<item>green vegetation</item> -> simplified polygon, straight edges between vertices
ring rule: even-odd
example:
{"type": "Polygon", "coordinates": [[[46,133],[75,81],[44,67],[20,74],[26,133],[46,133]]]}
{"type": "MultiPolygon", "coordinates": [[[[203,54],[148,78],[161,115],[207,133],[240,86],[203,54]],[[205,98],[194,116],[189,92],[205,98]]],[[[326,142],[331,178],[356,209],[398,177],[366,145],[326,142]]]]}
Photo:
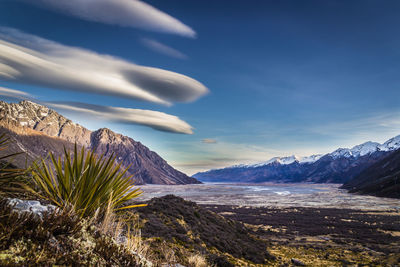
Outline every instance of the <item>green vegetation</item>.
{"type": "Polygon", "coordinates": [[[76,144],[72,154],[65,149],[63,157],[56,158],[51,152],[47,163],[42,159],[26,170],[14,168],[7,160],[20,153],[9,154],[5,153],[9,145],[13,145],[5,135],[0,135],[0,152],[4,155],[0,157],[0,266],[7,266],[48,266],[57,265],[80,266],[141,266],[148,265],[147,261],[136,253],[135,246],[141,246],[139,241],[132,245],[132,236],[125,237],[125,241],[117,242],[118,238],[123,237],[126,226],[124,223],[132,218],[129,212],[125,212],[117,216],[114,212],[144,205],[135,205],[123,206],[126,202],[138,197],[141,193],[140,189],[135,187],[131,176],[125,176],[126,169],[120,171],[121,165],[115,163],[115,157],[106,158],[84,150],[78,151],[76,144]],[[11,206],[7,198],[15,196],[22,198],[36,199],[54,204],[59,208],[55,210],[42,213],[38,215],[34,212],[23,212],[11,206]]]}
{"type": "Polygon", "coordinates": [[[81,217],[70,211],[57,210],[53,213],[46,213],[40,220],[32,213],[20,213],[13,211],[5,199],[0,202],[0,266],[7,266],[108,266],[140,266],[141,259],[124,245],[116,243],[113,238],[102,233],[95,222],[81,217]]]}
{"type": "Polygon", "coordinates": [[[49,153],[50,159],[49,165],[43,159],[38,163],[34,162],[30,171],[32,176],[33,186],[29,187],[30,191],[62,208],[72,208],[83,217],[94,215],[97,209],[104,209],[110,206],[112,210],[118,210],[136,207],[144,205],[137,205],[123,206],[124,203],[137,197],[141,194],[140,188],[136,188],[132,180],[132,176],[125,176],[128,168],[121,171],[121,163],[116,165],[115,161],[116,157],[105,158],[103,155],[99,157],[93,151],[85,152],[83,147],[79,153],[76,144],[73,155],[64,148],[64,160],[60,157],[56,159],[52,153],[49,153]]]}

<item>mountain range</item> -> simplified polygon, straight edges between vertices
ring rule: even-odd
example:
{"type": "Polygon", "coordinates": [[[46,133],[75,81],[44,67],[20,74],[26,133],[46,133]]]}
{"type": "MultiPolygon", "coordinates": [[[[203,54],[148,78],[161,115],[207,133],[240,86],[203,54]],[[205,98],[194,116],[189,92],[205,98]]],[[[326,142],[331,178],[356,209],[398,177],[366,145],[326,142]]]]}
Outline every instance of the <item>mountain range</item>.
{"type": "Polygon", "coordinates": [[[194,178],[190,177],[183,173],[175,169],[157,154],[142,144],[129,137],[116,133],[107,128],[103,128],[95,131],[91,131],[82,126],[71,121],[48,107],[29,101],[22,101],[18,103],[8,103],[0,100],[0,133],[6,133],[13,141],[11,148],[12,152],[25,152],[24,156],[20,156],[14,159],[12,163],[18,167],[24,167],[31,162],[39,158],[44,158],[51,152],[58,156],[63,155],[63,148],[72,149],[75,144],[86,149],[94,150],[98,154],[105,154],[106,156],[117,155],[117,163],[122,162],[122,167],[128,167],[128,174],[133,175],[134,179],[137,184],[181,184],[200,183],[194,178]]]}
{"type": "Polygon", "coordinates": [[[215,169],[208,171],[195,174],[194,177],[204,182],[243,182],[248,183],[275,182],[301,182],[324,183],[346,183],[354,178],[367,168],[383,159],[394,151],[400,149],[400,135],[386,141],[382,144],[374,142],[368,142],[349,148],[340,148],[332,152],[324,155],[314,155],[306,157],[288,156],[290,157],[275,157],[267,161],[256,164],[247,165],[243,164],[220,169],[215,169]]]}
{"type": "Polygon", "coordinates": [[[384,158],[378,162],[370,166],[365,169],[358,175],[348,182],[344,184],[341,188],[349,190],[350,193],[357,193],[373,195],[377,196],[386,197],[400,198],[400,148],[384,158]]]}

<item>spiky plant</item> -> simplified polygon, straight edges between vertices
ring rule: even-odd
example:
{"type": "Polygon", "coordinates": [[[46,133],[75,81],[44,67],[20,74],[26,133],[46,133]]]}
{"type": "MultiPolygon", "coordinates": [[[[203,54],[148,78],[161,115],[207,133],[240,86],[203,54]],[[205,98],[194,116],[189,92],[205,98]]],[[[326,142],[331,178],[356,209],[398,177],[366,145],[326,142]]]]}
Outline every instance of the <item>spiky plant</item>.
{"type": "Polygon", "coordinates": [[[116,157],[113,155],[107,159],[104,155],[98,156],[92,151],[86,151],[83,147],[79,153],[76,144],[73,155],[64,148],[63,160],[61,157],[56,158],[53,153],[49,153],[50,162],[48,164],[42,159],[39,163],[34,162],[31,168],[32,178],[34,185],[30,187],[33,192],[42,197],[50,201],[59,207],[64,208],[72,207],[81,217],[94,215],[97,209],[105,210],[110,204],[113,211],[141,206],[145,205],[135,205],[123,206],[124,203],[137,197],[141,194],[140,188],[136,188],[131,176],[125,176],[128,168],[124,169],[121,168],[121,163],[116,164],[116,157]]]}
{"type": "MultiPolygon", "coordinates": [[[[13,157],[23,153],[8,153],[0,157],[0,195],[9,194],[20,192],[21,188],[20,183],[25,172],[25,169],[18,169],[13,167],[8,161],[13,157]]],[[[0,152],[2,153],[7,150],[10,143],[10,139],[4,134],[0,134],[0,152]]]]}

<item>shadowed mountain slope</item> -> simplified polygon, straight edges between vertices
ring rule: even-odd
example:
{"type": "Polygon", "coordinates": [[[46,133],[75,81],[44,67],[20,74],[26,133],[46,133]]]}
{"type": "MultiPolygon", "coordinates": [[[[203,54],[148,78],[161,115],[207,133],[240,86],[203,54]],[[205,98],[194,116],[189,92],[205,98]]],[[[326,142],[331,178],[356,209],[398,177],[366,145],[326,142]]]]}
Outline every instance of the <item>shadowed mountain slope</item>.
{"type": "Polygon", "coordinates": [[[347,189],[352,193],[358,193],[378,196],[385,197],[400,198],[400,149],[383,158],[383,159],[378,162],[367,168],[353,179],[347,183],[342,186],[342,188],[347,189]]]}

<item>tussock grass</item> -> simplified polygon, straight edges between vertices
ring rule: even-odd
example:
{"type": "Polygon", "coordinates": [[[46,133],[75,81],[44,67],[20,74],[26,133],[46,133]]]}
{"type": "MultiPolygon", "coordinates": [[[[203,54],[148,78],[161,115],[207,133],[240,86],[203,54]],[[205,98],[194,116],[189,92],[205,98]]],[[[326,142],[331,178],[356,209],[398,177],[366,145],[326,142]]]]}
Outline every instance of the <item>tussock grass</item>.
{"type": "Polygon", "coordinates": [[[207,267],[208,265],[207,261],[206,261],[205,257],[199,254],[193,254],[188,257],[188,262],[191,267],[207,267]]]}
{"type": "Polygon", "coordinates": [[[38,163],[34,162],[30,170],[32,176],[33,184],[27,188],[38,196],[47,200],[60,208],[70,206],[79,214],[83,217],[89,216],[93,216],[99,208],[102,212],[109,208],[114,211],[142,206],[144,205],[136,205],[122,206],[128,201],[137,197],[142,193],[139,188],[136,188],[131,176],[126,176],[127,169],[122,169],[121,164],[116,164],[116,158],[114,155],[108,158],[103,155],[99,156],[92,151],[86,152],[83,147],[79,153],[76,145],[72,154],[64,148],[63,160],[61,157],[56,158],[52,153],[49,153],[50,163],[46,163],[43,159],[38,163]]]}

